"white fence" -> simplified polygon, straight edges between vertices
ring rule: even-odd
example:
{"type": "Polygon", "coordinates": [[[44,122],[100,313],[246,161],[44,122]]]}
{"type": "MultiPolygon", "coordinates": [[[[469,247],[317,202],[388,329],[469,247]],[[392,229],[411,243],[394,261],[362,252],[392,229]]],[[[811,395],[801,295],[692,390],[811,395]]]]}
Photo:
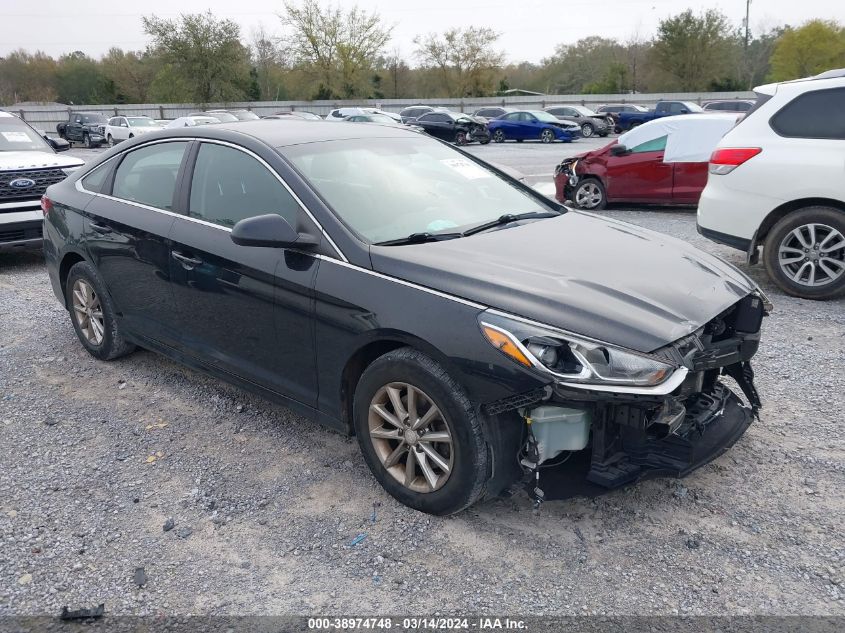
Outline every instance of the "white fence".
{"type": "Polygon", "coordinates": [[[749,99],[755,96],[750,92],[714,92],[710,93],[692,93],[576,95],[550,95],[449,99],[405,99],[239,102],[209,104],[203,107],[196,104],[117,104],[66,106],[60,105],[25,105],[2,107],[7,111],[17,114],[33,125],[47,132],[55,132],[57,123],[66,121],[73,112],[100,112],[107,116],[126,115],[143,115],[158,119],[172,119],[205,109],[227,108],[236,109],[247,108],[261,116],[289,110],[307,110],[324,116],[333,109],[341,107],[369,106],[397,112],[408,106],[418,104],[445,106],[457,111],[472,112],[481,107],[495,105],[526,109],[539,109],[556,104],[577,104],[593,107],[610,103],[629,103],[650,106],[660,100],[683,100],[701,103],[711,100],[730,99],[749,99]]]}

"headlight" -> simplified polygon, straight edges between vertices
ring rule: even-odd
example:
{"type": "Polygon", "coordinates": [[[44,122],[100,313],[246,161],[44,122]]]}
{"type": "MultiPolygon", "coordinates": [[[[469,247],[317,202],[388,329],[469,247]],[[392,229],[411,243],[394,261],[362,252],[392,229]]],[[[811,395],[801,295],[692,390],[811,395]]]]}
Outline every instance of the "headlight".
{"type": "Polygon", "coordinates": [[[563,381],[591,384],[641,386],[649,387],[661,384],[669,378],[677,367],[650,356],[576,335],[548,326],[526,322],[489,311],[481,314],[479,318],[480,327],[487,340],[502,353],[521,365],[550,374],[563,381]]]}
{"type": "Polygon", "coordinates": [[[73,173],[79,169],[79,166],[75,166],[73,167],[69,167],[61,168],[61,170],[66,176],[70,176],[73,173]]]}

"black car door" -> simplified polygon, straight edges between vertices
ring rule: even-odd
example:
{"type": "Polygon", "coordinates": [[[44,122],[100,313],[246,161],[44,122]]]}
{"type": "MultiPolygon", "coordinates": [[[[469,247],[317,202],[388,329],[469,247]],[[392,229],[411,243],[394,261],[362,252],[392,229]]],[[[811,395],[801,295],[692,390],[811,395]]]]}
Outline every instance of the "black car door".
{"type": "Polygon", "coordinates": [[[124,327],[133,334],[172,346],[177,339],[174,327],[175,316],[169,280],[169,248],[167,240],[175,216],[173,209],[177,181],[188,144],[185,140],[145,144],[125,153],[96,170],[110,170],[97,195],[85,209],[84,239],[92,260],[108,289],[124,327]]]}
{"type": "Polygon", "coordinates": [[[444,113],[430,113],[424,117],[426,120],[426,131],[430,134],[438,138],[449,141],[454,141],[455,135],[455,125],[453,119],[448,115],[444,113]]]}
{"type": "Polygon", "coordinates": [[[240,147],[208,141],[199,143],[192,153],[190,174],[181,197],[184,214],[176,219],[171,234],[170,271],[182,337],[180,344],[184,353],[209,366],[274,391],[310,407],[316,403],[316,376],[314,352],[313,286],[319,262],[317,256],[290,249],[238,246],[231,239],[231,228],[241,219],[277,212],[296,227],[307,221],[298,202],[268,165],[255,155],[240,147]]]}

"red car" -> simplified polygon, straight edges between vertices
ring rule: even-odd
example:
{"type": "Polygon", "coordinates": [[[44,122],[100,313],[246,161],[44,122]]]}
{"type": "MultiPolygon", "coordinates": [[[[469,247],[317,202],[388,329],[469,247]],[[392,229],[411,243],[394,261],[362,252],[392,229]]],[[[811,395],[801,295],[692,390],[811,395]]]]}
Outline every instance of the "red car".
{"type": "Polygon", "coordinates": [[[571,201],[580,208],[599,211],[608,203],[625,202],[630,203],[696,206],[707,181],[709,157],[721,137],[736,124],[737,116],[721,114],[702,114],[691,116],[667,117],[644,124],[619,137],[616,141],[604,147],[563,161],[555,171],[555,196],[559,202],[571,201]]]}

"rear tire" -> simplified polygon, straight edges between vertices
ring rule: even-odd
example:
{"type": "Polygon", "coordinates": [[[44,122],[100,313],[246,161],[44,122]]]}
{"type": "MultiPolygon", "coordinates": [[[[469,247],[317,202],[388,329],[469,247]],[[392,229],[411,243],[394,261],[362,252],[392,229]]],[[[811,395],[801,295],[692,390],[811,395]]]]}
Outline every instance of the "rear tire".
{"type": "Polygon", "coordinates": [[[769,232],[765,241],[763,257],[766,269],[772,280],[787,294],[805,299],[826,300],[845,294],[845,212],[832,207],[810,206],[791,213],[779,221],[769,232]]]}
{"type": "Polygon", "coordinates": [[[65,285],[65,298],[73,326],[81,343],[91,355],[100,360],[111,360],[134,351],[135,346],[124,339],[118,328],[113,302],[95,268],[88,261],[77,262],[70,270],[65,285]]]}
{"type": "Polygon", "coordinates": [[[375,360],[364,372],[356,386],[353,407],[355,432],[364,458],[372,473],[386,491],[403,504],[423,512],[438,515],[454,514],[470,506],[483,496],[489,471],[489,460],[482,419],[477,415],[464,390],[436,361],[414,349],[405,347],[388,353],[375,360]],[[428,424],[415,431],[414,426],[428,416],[432,409],[436,409],[428,424]],[[443,441],[425,439],[436,433],[443,441]],[[414,405],[407,402],[412,390],[414,405]],[[440,468],[437,460],[448,468],[440,468]]]}

